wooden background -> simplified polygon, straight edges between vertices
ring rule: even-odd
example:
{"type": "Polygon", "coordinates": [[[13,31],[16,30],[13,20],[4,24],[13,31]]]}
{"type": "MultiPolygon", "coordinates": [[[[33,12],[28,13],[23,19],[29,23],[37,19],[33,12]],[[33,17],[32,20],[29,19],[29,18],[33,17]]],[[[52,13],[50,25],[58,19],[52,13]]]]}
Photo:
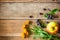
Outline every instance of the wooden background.
{"type": "Polygon", "coordinates": [[[60,2],[60,0],[0,0],[2,2],[60,2]]]}
{"type": "MultiPolygon", "coordinates": [[[[60,9],[60,2],[59,4],[60,0],[54,0],[56,1],[48,0],[0,0],[0,40],[33,40],[32,36],[28,37],[30,38],[23,39],[19,36],[21,36],[22,28],[22,26],[27,19],[29,19],[33,21],[35,25],[36,21],[36,19],[42,19],[44,21],[53,21],[60,22],[60,12],[59,12],[55,15],[58,15],[59,17],[54,19],[54,20],[47,20],[43,15],[39,15],[39,13],[43,13],[44,14],[50,11],[48,9],[50,9],[51,10],[56,8],[60,9]],[[31,16],[32,14],[33,18],[29,18],[29,16],[31,16]],[[42,9],[46,8],[47,10],[45,11],[42,9]],[[9,4],[9,2],[10,2],[10,3],[9,4]],[[21,2],[21,3],[20,4],[20,2],[21,2]],[[41,2],[41,3],[40,4],[40,2],[41,2]],[[7,19],[7,20],[6,21],[6,19],[7,19]],[[13,19],[13,20],[12,21],[12,19],[13,19]],[[55,20],[55,19],[56,19],[57,20],[55,20]]],[[[42,40],[40,39],[35,39],[38,40],[42,40]]]]}
{"type": "MultiPolygon", "coordinates": [[[[41,19],[47,19],[43,15],[40,15],[40,13],[43,13],[44,14],[49,12],[49,10],[53,10],[53,9],[60,9],[60,3],[0,3],[0,19],[29,19],[29,16],[33,16],[33,18],[41,18],[41,19]],[[45,9],[48,9],[44,11],[43,9],[45,8],[45,9]],[[49,10],[48,10],[49,9],[49,10]]],[[[58,15],[59,17],[55,19],[60,19],[60,12],[57,13],[56,15],[58,15]]]]}
{"type": "MultiPolygon", "coordinates": [[[[23,39],[21,38],[22,26],[26,20],[0,20],[0,40],[33,40],[32,34],[30,37],[23,39]]],[[[49,22],[52,21],[59,22],[60,24],[60,20],[43,20],[44,22],[48,22],[47,21],[49,22]]],[[[36,20],[30,20],[33,21],[33,24],[37,23],[36,22],[36,20]]],[[[34,40],[43,40],[40,38],[36,39],[34,40]]],[[[58,35],[60,35],[59,33],[58,35]]]]}

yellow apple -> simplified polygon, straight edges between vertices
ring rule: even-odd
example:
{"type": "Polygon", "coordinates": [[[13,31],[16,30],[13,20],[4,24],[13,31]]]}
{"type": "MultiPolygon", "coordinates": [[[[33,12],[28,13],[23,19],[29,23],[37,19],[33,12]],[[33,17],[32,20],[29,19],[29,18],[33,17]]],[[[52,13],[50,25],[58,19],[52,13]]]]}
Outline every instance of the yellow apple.
{"type": "Polygon", "coordinates": [[[58,23],[54,22],[51,22],[47,24],[47,29],[46,29],[48,33],[52,34],[56,34],[58,32],[59,28],[59,27],[58,23]]]}

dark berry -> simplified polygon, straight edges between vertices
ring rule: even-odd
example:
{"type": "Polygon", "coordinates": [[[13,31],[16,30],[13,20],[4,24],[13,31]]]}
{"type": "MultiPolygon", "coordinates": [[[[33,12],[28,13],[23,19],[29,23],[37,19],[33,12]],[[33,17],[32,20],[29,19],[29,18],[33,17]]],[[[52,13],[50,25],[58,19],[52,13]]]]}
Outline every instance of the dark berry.
{"type": "Polygon", "coordinates": [[[43,15],[43,13],[38,13],[41,15],[43,15]]]}
{"type": "Polygon", "coordinates": [[[42,10],[46,11],[48,9],[45,8],[42,10]]]}
{"type": "Polygon", "coordinates": [[[48,14],[47,17],[47,19],[54,19],[54,16],[50,14],[48,14]]]}
{"type": "Polygon", "coordinates": [[[36,22],[39,27],[45,28],[44,24],[43,23],[39,18],[37,21],[38,22],[36,22]]]}
{"type": "Polygon", "coordinates": [[[48,21],[45,23],[50,23],[48,21]]]}
{"type": "Polygon", "coordinates": [[[37,19],[37,22],[40,22],[40,19],[37,19]]]}
{"type": "Polygon", "coordinates": [[[33,18],[33,16],[28,16],[31,18],[33,18]]]}

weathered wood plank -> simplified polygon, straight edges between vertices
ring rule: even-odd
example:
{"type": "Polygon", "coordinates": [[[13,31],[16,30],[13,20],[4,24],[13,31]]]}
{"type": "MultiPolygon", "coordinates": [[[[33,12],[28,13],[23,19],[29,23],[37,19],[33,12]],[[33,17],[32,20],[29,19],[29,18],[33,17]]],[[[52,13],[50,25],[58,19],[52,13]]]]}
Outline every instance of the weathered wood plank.
{"type": "MultiPolygon", "coordinates": [[[[0,40],[23,40],[22,38],[21,37],[21,33],[23,29],[22,30],[22,26],[26,20],[0,20],[0,40]],[[1,36],[2,36],[2,37],[1,38],[1,36]]],[[[52,21],[60,22],[60,20],[42,20],[46,22],[49,21],[49,22],[52,21]]],[[[32,36],[29,37],[25,39],[24,40],[33,40],[32,36]]],[[[33,24],[36,24],[36,20],[30,20],[33,21],[33,24]]],[[[40,38],[37,40],[42,40],[40,38]]]]}
{"type": "MultiPolygon", "coordinates": [[[[52,10],[53,9],[58,8],[56,9],[60,9],[60,3],[0,3],[0,19],[23,19],[27,18],[28,20],[29,16],[31,16],[32,14],[33,18],[37,18],[46,19],[43,15],[39,15],[39,13],[43,13],[44,14],[50,11],[48,9],[52,10]],[[48,10],[45,11],[42,9],[46,8],[48,10]]],[[[59,15],[59,18],[55,18],[58,19],[60,19],[60,13],[60,12],[56,14],[59,15]]]]}
{"type": "Polygon", "coordinates": [[[60,0],[0,0],[0,2],[60,2],[60,0]]]}
{"type": "MultiPolygon", "coordinates": [[[[20,34],[21,34],[21,33],[23,29],[22,28],[23,23],[24,24],[26,20],[0,20],[0,37],[2,34],[2,36],[6,35],[10,35],[9,34],[13,36],[15,36],[11,34],[17,34],[18,37],[20,32],[20,34]]],[[[46,22],[49,21],[47,22],[53,21],[60,22],[60,20],[42,20],[46,22]]],[[[30,20],[33,21],[33,24],[36,24],[36,20],[30,20]]],[[[21,36],[21,35],[20,35],[20,36],[21,36]]]]}

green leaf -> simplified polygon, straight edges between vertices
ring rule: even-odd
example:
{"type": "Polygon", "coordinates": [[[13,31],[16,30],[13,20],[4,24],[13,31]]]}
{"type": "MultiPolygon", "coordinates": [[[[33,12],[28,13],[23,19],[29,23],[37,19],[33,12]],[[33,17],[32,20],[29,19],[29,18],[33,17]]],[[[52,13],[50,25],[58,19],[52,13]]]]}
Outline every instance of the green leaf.
{"type": "Polygon", "coordinates": [[[33,38],[35,39],[41,37],[38,35],[34,35],[33,38]]]}
{"type": "Polygon", "coordinates": [[[47,18],[47,13],[43,16],[47,18]]]}
{"type": "Polygon", "coordinates": [[[52,35],[50,35],[48,39],[49,40],[51,40],[52,39],[52,35]]]}
{"type": "Polygon", "coordinates": [[[55,35],[50,34],[46,32],[41,28],[37,26],[33,25],[35,26],[33,26],[34,38],[40,38],[41,37],[43,39],[49,40],[53,39],[56,40],[60,40],[60,36],[59,38],[55,35]]]}
{"type": "Polygon", "coordinates": [[[53,17],[56,13],[57,11],[58,13],[59,9],[54,9],[44,15],[44,17],[48,18],[48,15],[46,14],[51,14],[53,17]]]}
{"type": "Polygon", "coordinates": [[[59,11],[59,9],[54,9],[48,13],[54,15],[55,13],[59,11]]]}

